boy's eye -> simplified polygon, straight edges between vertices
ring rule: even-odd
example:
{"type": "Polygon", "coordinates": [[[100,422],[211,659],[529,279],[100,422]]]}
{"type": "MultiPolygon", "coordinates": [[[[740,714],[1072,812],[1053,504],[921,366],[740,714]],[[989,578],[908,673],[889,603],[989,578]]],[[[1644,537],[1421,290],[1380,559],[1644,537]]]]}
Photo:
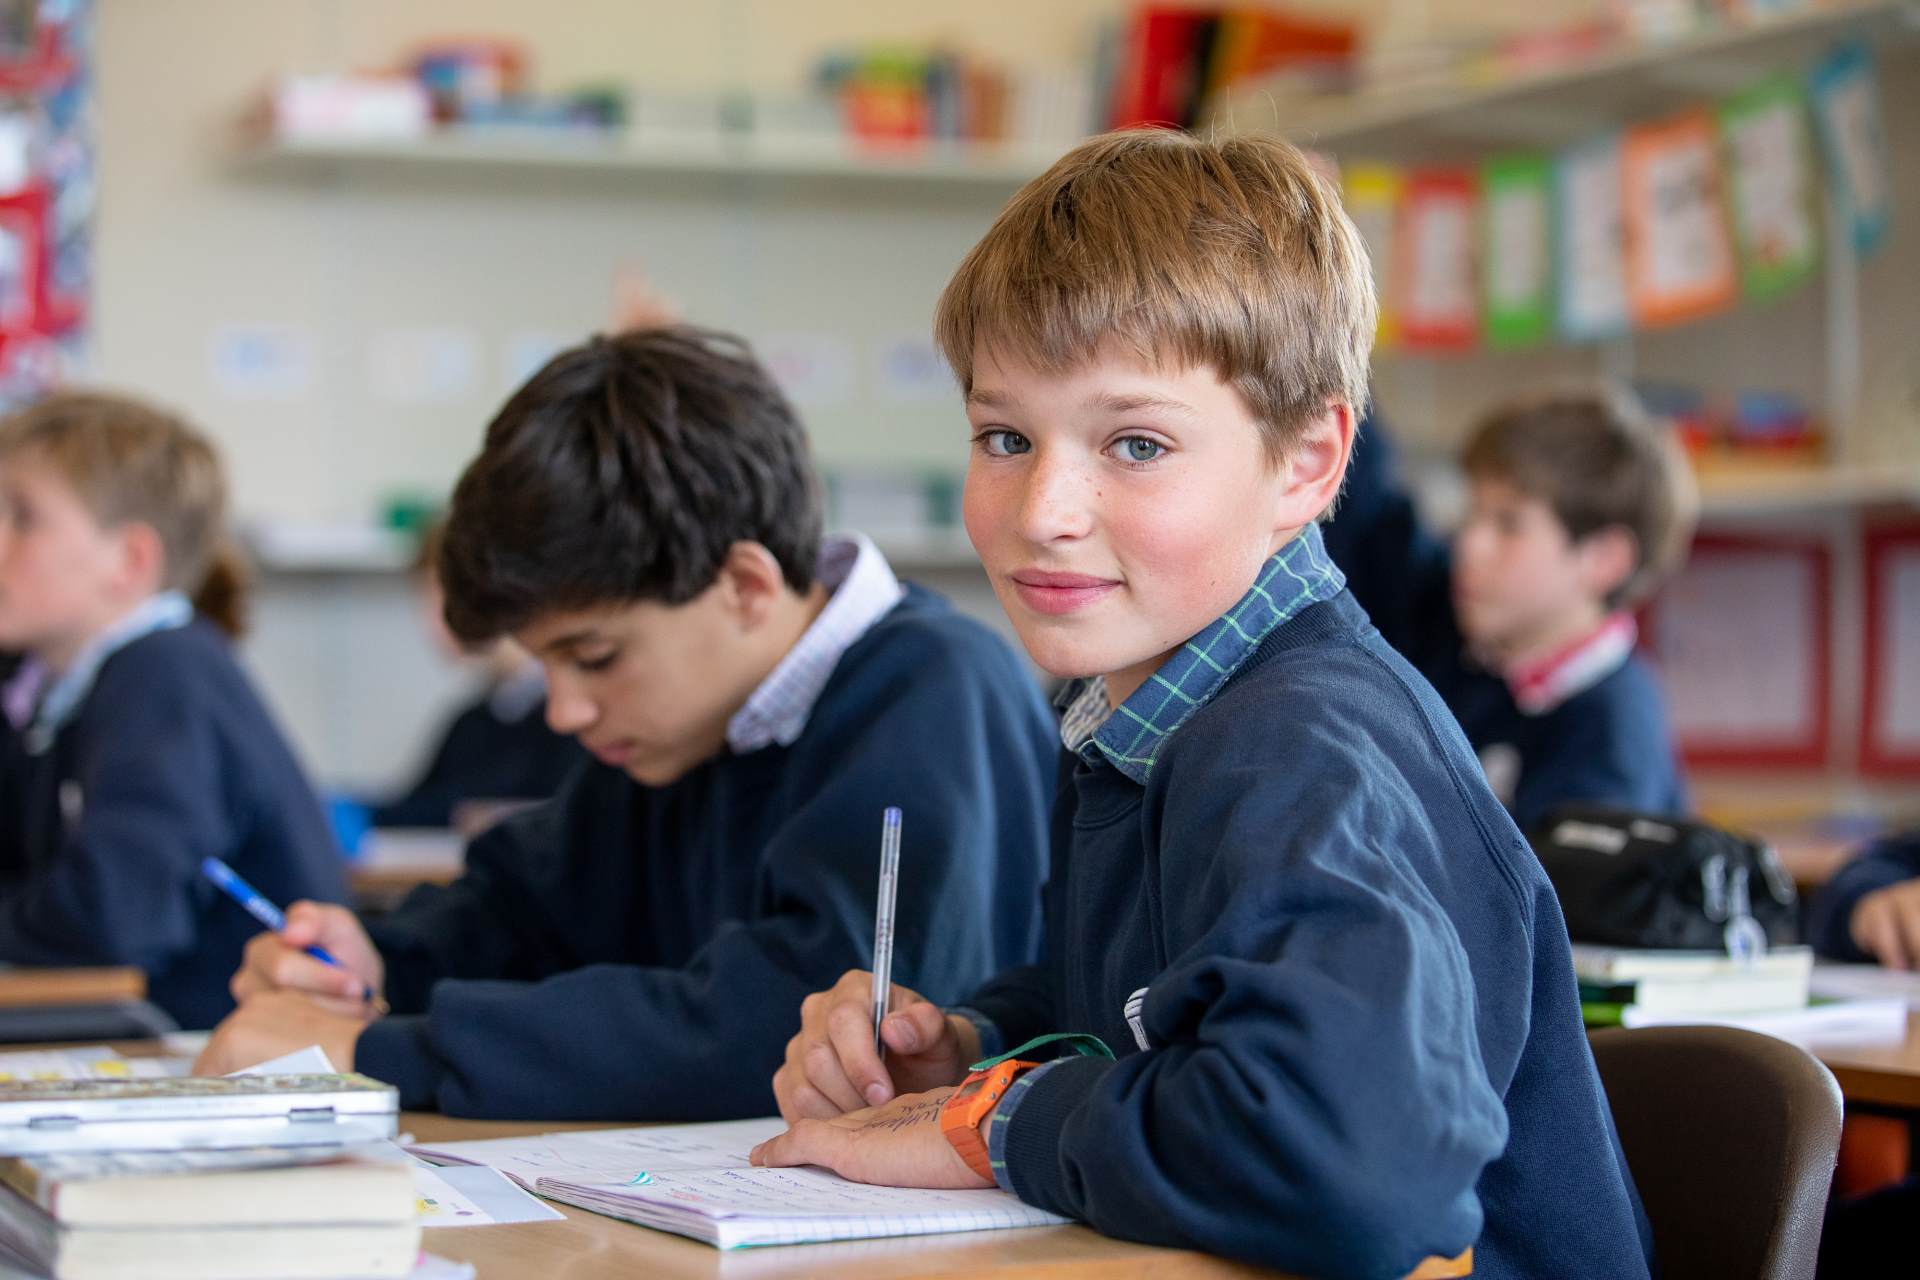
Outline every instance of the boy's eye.
{"type": "Polygon", "coordinates": [[[619,655],[619,650],[611,650],[603,654],[576,656],[574,665],[582,672],[595,673],[606,671],[614,664],[619,655]]]}
{"type": "Polygon", "coordinates": [[[1157,442],[1145,437],[1133,436],[1116,441],[1108,450],[1120,461],[1134,463],[1144,463],[1154,461],[1166,452],[1166,448],[1157,442]]]}
{"type": "Polygon", "coordinates": [[[1002,457],[1022,455],[1031,452],[1031,441],[1013,430],[995,428],[982,431],[974,439],[988,455],[1002,457]]]}

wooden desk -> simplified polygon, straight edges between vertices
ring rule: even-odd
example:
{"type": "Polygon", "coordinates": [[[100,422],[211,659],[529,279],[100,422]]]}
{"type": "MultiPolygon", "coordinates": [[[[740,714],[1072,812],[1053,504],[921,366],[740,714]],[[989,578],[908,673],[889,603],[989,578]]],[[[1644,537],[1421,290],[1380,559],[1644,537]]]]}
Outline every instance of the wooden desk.
{"type": "Polygon", "coordinates": [[[1833,1073],[1847,1102],[1920,1110],[1920,1016],[1910,1011],[1906,1039],[1898,1045],[1839,1048],[1816,1048],[1812,1051],[1833,1073]]]}
{"type": "Polygon", "coordinates": [[[108,1005],[143,1000],[147,994],[144,973],[137,968],[113,966],[78,968],[33,968],[0,966],[0,1009],[19,1009],[55,1006],[108,1005]]]}
{"type": "MultiPolygon", "coordinates": [[[[1229,1277],[1275,1277],[1277,1273],[1195,1253],[1116,1241],[1078,1225],[766,1248],[724,1252],[695,1241],[631,1224],[551,1201],[567,1220],[499,1226],[429,1229],[424,1234],[424,1248],[438,1255],[475,1264],[480,1280],[506,1280],[533,1275],[570,1280],[627,1280],[631,1277],[778,1280],[807,1275],[859,1280],[882,1277],[990,1277],[996,1280],[1212,1280],[1229,1277]]],[[[478,1139],[601,1126],[467,1121],[416,1112],[403,1118],[403,1127],[421,1141],[478,1139]]],[[[1453,1264],[1434,1264],[1417,1271],[1416,1279],[1469,1274],[1453,1264]]]]}
{"type": "Polygon", "coordinates": [[[427,829],[377,829],[368,833],[358,857],[348,865],[348,883],[355,907],[365,910],[383,910],[392,908],[415,887],[422,884],[446,884],[457,878],[464,870],[465,838],[456,832],[427,829]]]}

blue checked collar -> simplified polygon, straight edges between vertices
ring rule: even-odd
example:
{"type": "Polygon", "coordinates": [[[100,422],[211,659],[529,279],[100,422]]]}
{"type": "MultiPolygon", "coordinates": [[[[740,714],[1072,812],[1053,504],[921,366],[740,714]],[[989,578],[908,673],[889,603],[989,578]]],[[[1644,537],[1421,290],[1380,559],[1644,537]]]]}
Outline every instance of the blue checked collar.
{"type": "Polygon", "coordinates": [[[1144,785],[1166,741],[1188,718],[1206,704],[1270,632],[1308,607],[1333,597],[1345,587],[1345,577],[1327,554],[1318,524],[1311,524],[1265,562],[1255,582],[1232,608],[1181,646],[1118,708],[1109,708],[1104,675],[1071,682],[1060,696],[1064,711],[1061,728],[1063,745],[1091,763],[1097,752],[1135,782],[1144,785]]]}

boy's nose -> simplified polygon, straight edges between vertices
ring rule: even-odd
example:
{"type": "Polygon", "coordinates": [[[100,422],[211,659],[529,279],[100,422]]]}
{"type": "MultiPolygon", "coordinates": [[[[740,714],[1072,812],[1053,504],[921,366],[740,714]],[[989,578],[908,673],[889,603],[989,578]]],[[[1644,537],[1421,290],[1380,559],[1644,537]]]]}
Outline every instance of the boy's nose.
{"type": "Polygon", "coordinates": [[[1070,464],[1049,462],[1043,459],[1036,462],[1028,474],[1020,509],[1020,526],[1023,534],[1029,541],[1045,543],[1064,538],[1084,536],[1092,526],[1089,482],[1082,469],[1070,464]]]}
{"type": "Polygon", "coordinates": [[[597,712],[591,700],[569,689],[566,681],[554,679],[550,671],[546,709],[546,719],[549,726],[557,735],[576,735],[591,727],[597,719],[597,712]]]}

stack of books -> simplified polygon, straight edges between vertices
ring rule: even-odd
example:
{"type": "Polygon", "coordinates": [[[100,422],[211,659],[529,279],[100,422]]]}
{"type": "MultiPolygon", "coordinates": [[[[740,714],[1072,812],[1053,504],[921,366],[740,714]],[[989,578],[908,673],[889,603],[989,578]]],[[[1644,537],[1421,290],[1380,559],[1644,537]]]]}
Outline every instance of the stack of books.
{"type": "Polygon", "coordinates": [[[419,1255],[420,1225],[411,1169],[391,1143],[398,1113],[392,1088],[356,1074],[183,1079],[27,1082],[0,1087],[0,1261],[57,1280],[187,1280],[321,1280],[326,1277],[402,1278],[410,1274],[419,1255]]]}
{"type": "Polygon", "coordinates": [[[1742,1027],[1802,1043],[1897,1041],[1905,1035],[1906,1007],[1902,1000],[1810,998],[1813,963],[1811,948],[1800,946],[1777,947],[1748,960],[1738,960],[1724,952],[1614,948],[1575,943],[1573,954],[1584,1020],[1589,1027],[1712,1023],[1742,1027]]]}

